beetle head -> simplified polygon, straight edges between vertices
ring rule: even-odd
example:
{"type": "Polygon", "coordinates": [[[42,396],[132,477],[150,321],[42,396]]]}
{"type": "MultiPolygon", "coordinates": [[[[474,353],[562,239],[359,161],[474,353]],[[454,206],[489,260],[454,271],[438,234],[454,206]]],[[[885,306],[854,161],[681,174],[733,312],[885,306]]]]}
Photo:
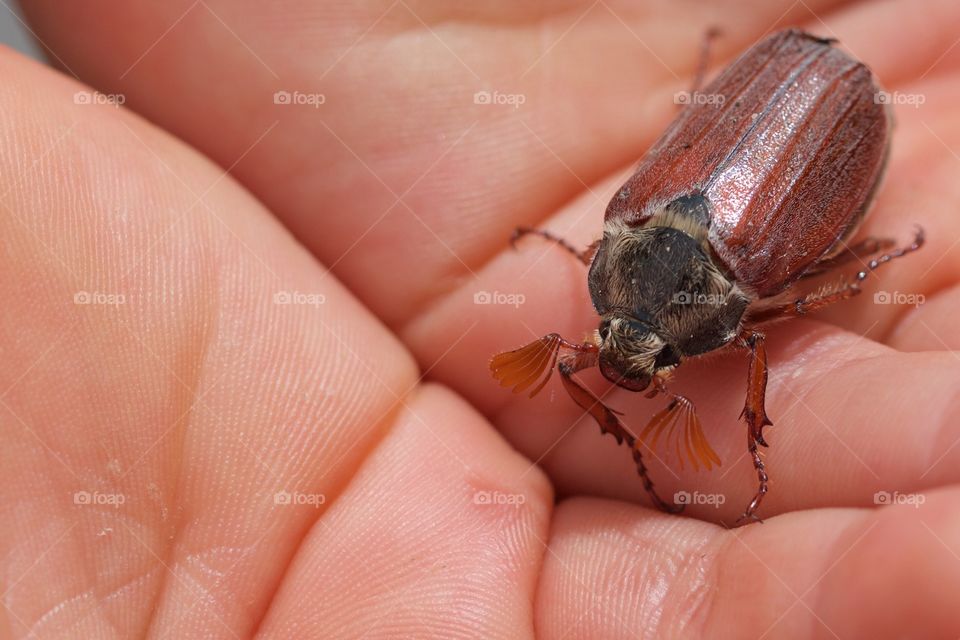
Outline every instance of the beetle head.
{"type": "Polygon", "coordinates": [[[645,389],[658,372],[677,365],[681,358],[703,354],[721,347],[734,339],[750,298],[714,261],[709,251],[706,229],[688,217],[678,217],[667,208],[644,225],[633,227],[617,221],[609,221],[591,266],[588,278],[592,300],[601,320],[599,331],[599,365],[604,376],[623,387],[637,391],[645,389]]]}

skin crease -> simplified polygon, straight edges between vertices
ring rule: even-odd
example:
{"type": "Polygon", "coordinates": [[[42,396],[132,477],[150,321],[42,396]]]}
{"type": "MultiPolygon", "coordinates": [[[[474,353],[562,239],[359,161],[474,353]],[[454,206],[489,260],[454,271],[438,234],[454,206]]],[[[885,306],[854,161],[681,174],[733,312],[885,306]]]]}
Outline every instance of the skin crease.
{"type": "MultiPolygon", "coordinates": [[[[0,637],[314,637],[321,638],[956,637],[960,632],[960,457],[959,346],[960,200],[959,9],[953,1],[892,2],[534,3],[101,2],[27,1],[22,9],[63,74],[2,51],[0,190],[0,298],[0,435],[0,637]],[[687,87],[705,28],[718,25],[714,67],[771,30],[792,23],[835,38],[875,70],[885,88],[926,97],[920,108],[900,104],[887,178],[862,233],[908,239],[914,222],[925,225],[929,246],[881,271],[861,296],[819,316],[770,328],[770,492],[761,509],[765,524],[727,530],[756,487],[739,415],[746,376],[745,355],[731,352],[681,366],[671,386],[693,398],[723,467],[711,473],[676,473],[650,459],[662,496],[682,490],[724,494],[723,506],[698,505],[679,518],[651,511],[628,454],[580,415],[554,379],[534,401],[495,387],[485,367],[490,355],[555,330],[574,341],[595,326],[582,267],[562,251],[529,238],[510,252],[505,240],[516,224],[541,224],[583,247],[600,233],[603,206],[674,113],[673,93],[687,87]],[[75,76],[104,93],[123,93],[127,108],[77,104],[75,76]],[[276,90],[324,93],[322,107],[274,105],[276,90]],[[923,293],[921,307],[873,304],[875,291],[923,293]],[[477,291],[524,293],[523,305],[474,305],[477,291]],[[922,494],[924,504],[874,507],[876,491],[922,494]],[[521,106],[473,104],[480,89],[526,96],[521,106]],[[75,304],[77,293],[124,295],[120,304],[75,304]],[[76,504],[81,491],[123,498],[123,504],[76,504]],[[313,500],[306,504],[277,504],[283,491],[313,500]],[[295,294],[297,304],[277,304],[279,294],[295,294]]],[[[616,390],[606,398],[638,430],[661,403],[616,390]]],[[[592,372],[582,377],[599,393],[607,390],[592,372]]]]}

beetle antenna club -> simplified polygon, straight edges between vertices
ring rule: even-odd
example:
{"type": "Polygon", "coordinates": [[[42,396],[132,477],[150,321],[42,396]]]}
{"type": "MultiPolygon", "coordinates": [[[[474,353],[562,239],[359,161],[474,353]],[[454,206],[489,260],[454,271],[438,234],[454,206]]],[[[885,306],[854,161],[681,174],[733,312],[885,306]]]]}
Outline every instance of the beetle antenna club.
{"type": "Polygon", "coordinates": [[[607,432],[630,447],[645,489],[658,508],[677,513],[683,505],[667,505],[657,494],[640,450],[662,448],[664,456],[708,471],[722,462],[704,435],[693,402],[666,389],[666,379],[682,362],[722,350],[740,349],[748,352],[746,399],[740,417],[747,425],[747,449],[757,474],[757,488],[738,522],[753,520],[769,488],[768,468],[759,451],[767,443],[763,428],[772,425],[765,408],[768,368],[764,324],[813,312],[861,293],[861,284],[875,269],[922,248],[925,233],[919,227],[911,244],[897,249],[890,238],[870,238],[848,245],[867,212],[884,170],[891,128],[887,110],[873,98],[879,91],[868,68],[831,45],[835,42],[792,29],[775,33],[752,47],[703,90],[713,99],[688,104],[607,205],[602,237],[583,252],[550,232],[520,227],[510,242],[532,233],[556,243],[589,267],[587,284],[599,320],[598,330],[581,345],[551,333],[524,347],[495,356],[490,365],[495,378],[516,392],[539,393],[556,368],[570,397],[607,432]],[[616,414],[571,376],[591,366],[620,388],[670,399],[636,437],[622,425],[616,414]],[[804,282],[852,262],[861,263],[858,272],[814,292],[804,290],[804,282]]]}

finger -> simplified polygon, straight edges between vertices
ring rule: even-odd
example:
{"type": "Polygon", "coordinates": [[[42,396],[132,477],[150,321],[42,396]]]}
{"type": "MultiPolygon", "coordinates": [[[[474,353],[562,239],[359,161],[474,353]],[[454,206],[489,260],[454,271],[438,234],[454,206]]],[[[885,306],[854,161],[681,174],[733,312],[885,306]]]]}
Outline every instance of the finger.
{"type": "Polygon", "coordinates": [[[543,475],[506,445],[474,411],[448,391],[429,386],[409,399],[394,428],[366,463],[352,485],[308,533],[259,633],[263,637],[454,637],[509,638],[533,637],[532,601],[548,531],[551,494],[543,475]]]}
{"type": "Polygon", "coordinates": [[[211,163],[129,112],[92,100],[90,90],[9,52],[0,54],[3,75],[0,174],[2,287],[0,394],[0,499],[4,512],[0,551],[4,560],[3,627],[14,633],[76,637],[153,635],[169,629],[178,637],[242,635],[254,628],[296,545],[323,509],[279,509],[274,499],[278,489],[334,500],[387,427],[398,398],[416,382],[415,365],[396,341],[302,250],[262,207],[211,163]]]}
{"type": "MultiPolygon", "coordinates": [[[[956,330],[955,319],[960,312],[960,286],[954,285],[927,296],[912,298],[915,304],[905,310],[899,322],[888,337],[887,342],[896,348],[905,351],[950,350],[954,352],[960,348],[960,336],[956,330]]],[[[905,303],[912,300],[905,297],[900,299],[905,303]]]]}
{"type": "MultiPolygon", "coordinates": [[[[688,88],[705,28],[718,25],[728,36],[717,43],[716,59],[731,57],[771,28],[828,14],[837,0],[756,2],[702,11],[683,5],[657,5],[655,20],[634,2],[522,4],[510,9],[459,8],[453,15],[445,3],[365,3],[351,13],[319,5],[299,25],[326,25],[266,28],[258,8],[229,2],[167,3],[129,2],[100,11],[35,0],[23,7],[40,37],[78,74],[105,92],[123,92],[131,106],[193,144],[226,167],[263,136],[231,171],[279,216],[339,276],[390,325],[399,326],[474,272],[497,251],[516,224],[536,222],[603,176],[637,160],[675,113],[674,92],[688,88]],[[320,106],[273,104],[275,91],[324,95],[320,106]],[[485,91],[504,96],[511,104],[477,104],[474,94],[485,91]],[[507,30],[488,28],[491,23],[509,26],[507,30]]],[[[301,7],[272,4],[270,25],[277,16],[303,16],[301,7]]]]}
{"type": "Polygon", "coordinates": [[[956,636],[960,625],[950,606],[960,594],[960,523],[955,514],[960,491],[953,488],[925,495],[921,508],[906,505],[875,510],[818,510],[774,518],[761,525],[729,530],[611,502],[580,499],[561,503],[557,508],[536,602],[538,632],[545,638],[706,637],[719,633],[728,638],[956,636]],[[882,566],[883,580],[873,579],[882,566]]]}

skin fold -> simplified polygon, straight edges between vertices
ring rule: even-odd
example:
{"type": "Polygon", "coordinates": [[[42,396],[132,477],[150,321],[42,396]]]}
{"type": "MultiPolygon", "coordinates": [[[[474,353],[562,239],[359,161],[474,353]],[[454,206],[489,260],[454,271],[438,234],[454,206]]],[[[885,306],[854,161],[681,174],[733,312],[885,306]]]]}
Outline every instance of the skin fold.
{"type": "MultiPolygon", "coordinates": [[[[68,3],[24,0],[22,11],[59,73],[8,50],[0,51],[0,355],[0,637],[85,638],[630,638],[955,637],[960,634],[960,364],[960,179],[960,9],[954,1],[673,3],[563,0],[547,3],[145,1],[68,3]],[[595,328],[583,266],[563,250],[529,237],[510,250],[507,240],[516,225],[543,226],[583,248],[600,235],[604,206],[675,112],[674,94],[689,87],[707,27],[720,28],[710,59],[713,71],[769,31],[789,24],[831,37],[872,67],[886,90],[923,98],[923,105],[898,104],[888,173],[861,233],[908,241],[917,222],[927,230],[928,246],[871,277],[864,294],[815,317],[769,328],[768,462],[772,487],[761,508],[765,523],[728,530],[756,488],[740,415],[746,378],[746,354],[732,351],[680,366],[670,387],[692,398],[723,467],[708,473],[649,464],[661,496],[683,491],[723,496],[722,505],[695,504],[680,518],[651,510],[629,454],[576,409],[554,379],[533,401],[497,387],[486,369],[490,356],[553,331],[574,339],[595,328]],[[924,304],[882,304],[876,293],[924,295],[924,304]],[[324,96],[310,104],[277,104],[277,91],[324,96]],[[123,109],[93,97],[92,90],[122,96],[123,109]],[[877,507],[877,491],[905,504],[877,507]],[[503,103],[475,102],[484,90],[503,103]]],[[[662,405],[583,377],[636,431],[662,405]]]]}

